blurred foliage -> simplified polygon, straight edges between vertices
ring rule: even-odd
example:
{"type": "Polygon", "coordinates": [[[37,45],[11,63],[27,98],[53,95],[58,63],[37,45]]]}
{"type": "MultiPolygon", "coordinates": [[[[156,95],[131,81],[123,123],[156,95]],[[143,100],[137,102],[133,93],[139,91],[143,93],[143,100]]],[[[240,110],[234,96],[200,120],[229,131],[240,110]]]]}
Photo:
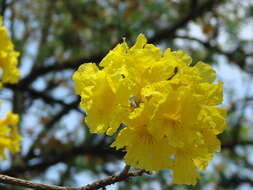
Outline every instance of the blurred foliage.
{"type": "MultiPolygon", "coordinates": [[[[223,143],[222,152],[217,155],[206,171],[201,173],[203,176],[196,187],[171,185],[169,171],[165,171],[132,179],[107,188],[120,190],[135,189],[158,189],[171,190],[214,189],[225,190],[253,188],[253,130],[252,103],[253,97],[252,88],[253,60],[253,2],[249,0],[240,1],[236,0],[143,0],[136,1],[130,0],[35,0],[7,0],[4,15],[4,22],[14,40],[16,49],[21,52],[20,61],[20,68],[23,74],[23,80],[17,85],[8,86],[0,93],[1,99],[10,100],[6,107],[11,107],[23,117],[20,126],[21,133],[24,137],[22,151],[19,155],[11,156],[9,161],[2,162],[0,166],[1,173],[23,178],[60,185],[80,186],[120,171],[123,165],[121,161],[123,154],[108,147],[113,138],[100,135],[93,135],[89,133],[83,122],[84,113],[78,106],[79,98],[74,95],[71,77],[73,72],[81,63],[89,61],[99,61],[101,57],[125,37],[131,45],[138,34],[143,32],[149,39],[154,39],[161,48],[184,49],[193,57],[194,62],[201,60],[210,64],[214,64],[218,71],[218,78],[225,81],[225,89],[224,106],[229,110],[228,119],[228,128],[224,134],[220,136],[223,143]],[[198,8],[205,4],[214,6],[202,10],[198,8]]],[[[22,188],[0,185],[1,189],[21,190],[22,188]]]]}

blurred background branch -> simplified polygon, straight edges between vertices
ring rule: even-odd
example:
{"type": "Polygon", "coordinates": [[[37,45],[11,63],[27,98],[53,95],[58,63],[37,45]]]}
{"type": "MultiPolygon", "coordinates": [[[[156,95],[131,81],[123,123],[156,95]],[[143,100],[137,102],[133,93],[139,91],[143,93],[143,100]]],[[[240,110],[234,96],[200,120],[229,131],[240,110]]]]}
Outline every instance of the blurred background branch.
{"type": "Polygon", "coordinates": [[[0,15],[4,17],[6,6],[6,0],[1,0],[0,3],[1,3],[0,8],[0,15]]]}

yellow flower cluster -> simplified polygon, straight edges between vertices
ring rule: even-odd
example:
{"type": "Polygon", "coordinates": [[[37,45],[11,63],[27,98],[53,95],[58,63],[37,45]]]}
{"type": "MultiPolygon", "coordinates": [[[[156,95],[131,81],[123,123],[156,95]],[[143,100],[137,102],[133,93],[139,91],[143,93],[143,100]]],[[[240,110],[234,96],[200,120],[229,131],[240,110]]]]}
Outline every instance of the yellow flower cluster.
{"type": "Polygon", "coordinates": [[[20,144],[21,136],[19,135],[17,127],[19,119],[18,115],[13,113],[8,112],[5,118],[1,120],[0,121],[0,129],[1,127],[0,134],[0,158],[5,159],[6,157],[4,151],[6,149],[10,150],[10,152],[14,153],[19,152],[20,148],[20,144]]]}
{"type": "Polygon", "coordinates": [[[2,19],[0,16],[0,66],[1,72],[0,87],[1,87],[3,83],[17,83],[20,77],[20,73],[17,67],[18,62],[17,58],[19,54],[19,53],[14,50],[13,44],[7,32],[6,27],[5,29],[2,25],[2,19]]]}
{"type": "Polygon", "coordinates": [[[213,83],[216,77],[215,71],[207,64],[198,61],[194,66],[191,58],[183,51],[172,51],[168,49],[163,52],[157,47],[148,43],[144,35],[140,34],[134,46],[129,48],[126,42],[117,45],[101,62],[98,67],[95,63],[87,63],[80,66],[73,76],[75,90],[81,97],[81,106],[87,113],[85,120],[91,132],[110,135],[117,133],[117,138],[111,145],[126,152],[124,159],[128,165],[149,171],[158,171],[165,168],[173,170],[173,184],[196,184],[196,179],[200,176],[197,170],[204,170],[216,152],[220,151],[220,142],[216,136],[226,128],[226,110],[215,106],[222,103],[223,95],[223,82],[213,83]]]}
{"type": "MultiPolygon", "coordinates": [[[[20,77],[20,73],[17,67],[18,60],[17,62],[18,53],[14,50],[14,48],[12,42],[6,30],[2,25],[2,19],[0,16],[0,70],[1,72],[0,89],[4,83],[17,83],[20,77]]],[[[10,152],[14,153],[19,152],[20,147],[20,143],[21,137],[18,132],[18,128],[17,127],[19,119],[18,115],[10,112],[8,112],[4,119],[0,119],[0,157],[1,159],[5,159],[6,157],[4,152],[6,148],[7,149],[11,151],[10,152]]]]}

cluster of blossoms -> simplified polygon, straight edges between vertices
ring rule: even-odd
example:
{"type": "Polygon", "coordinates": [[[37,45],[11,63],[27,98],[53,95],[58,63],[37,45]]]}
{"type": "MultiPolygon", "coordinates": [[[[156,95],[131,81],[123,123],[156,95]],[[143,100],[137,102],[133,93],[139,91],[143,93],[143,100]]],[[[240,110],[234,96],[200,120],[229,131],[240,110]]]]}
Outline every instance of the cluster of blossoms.
{"type": "MultiPolygon", "coordinates": [[[[17,67],[18,62],[17,60],[18,54],[14,49],[13,44],[8,34],[6,29],[2,26],[2,19],[0,16],[0,67],[1,75],[0,84],[0,88],[2,88],[3,84],[6,83],[17,83],[20,77],[20,73],[17,67]]],[[[8,112],[5,117],[4,119],[0,119],[0,157],[1,159],[5,159],[5,155],[4,150],[7,149],[13,153],[15,153],[19,151],[20,146],[20,142],[21,136],[19,135],[17,127],[19,119],[18,115],[10,112],[8,112]]]]}
{"type": "Polygon", "coordinates": [[[19,152],[20,148],[20,143],[21,137],[19,134],[17,126],[19,121],[19,119],[18,115],[10,112],[8,112],[4,119],[1,119],[0,122],[0,129],[1,127],[0,134],[0,157],[1,159],[5,159],[6,158],[4,150],[7,149],[11,152],[14,153],[19,152]]]}
{"type": "Polygon", "coordinates": [[[100,134],[117,135],[116,139],[111,146],[126,152],[124,159],[128,165],[149,171],[158,171],[164,169],[172,169],[173,183],[178,184],[196,184],[196,179],[200,176],[197,170],[204,170],[216,152],[220,151],[220,142],[217,137],[226,128],[226,110],[215,106],[222,103],[223,95],[223,83],[219,81],[215,84],[216,73],[209,65],[199,61],[193,66],[191,57],[183,51],[172,51],[168,48],[163,52],[157,47],[148,43],[144,35],[140,34],[133,47],[129,48],[125,41],[110,51],[98,66],[93,63],[87,63],[80,66],[73,76],[76,93],[81,96],[81,106],[87,113],[85,120],[91,132],[100,134]]]}
{"type": "Polygon", "coordinates": [[[3,83],[17,83],[20,77],[20,73],[17,67],[18,63],[18,59],[17,58],[19,54],[19,53],[14,50],[14,47],[12,42],[7,32],[6,27],[5,29],[2,25],[2,18],[0,18],[0,69],[2,69],[2,74],[0,82],[1,87],[3,83]]]}

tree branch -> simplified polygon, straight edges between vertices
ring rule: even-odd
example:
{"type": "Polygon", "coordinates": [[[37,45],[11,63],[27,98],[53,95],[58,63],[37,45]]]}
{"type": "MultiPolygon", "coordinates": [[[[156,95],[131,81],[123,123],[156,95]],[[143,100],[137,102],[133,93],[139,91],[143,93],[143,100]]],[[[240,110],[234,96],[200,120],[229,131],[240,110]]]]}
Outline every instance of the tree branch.
{"type": "Polygon", "coordinates": [[[27,86],[37,78],[50,72],[55,71],[65,70],[70,69],[72,70],[79,67],[81,64],[90,62],[95,63],[96,63],[100,62],[105,54],[106,53],[102,53],[100,54],[94,55],[88,58],[81,58],[77,60],[74,60],[66,61],[63,63],[56,63],[52,65],[46,66],[42,66],[38,67],[31,71],[31,73],[26,77],[20,81],[18,85],[21,86],[27,86]]]}
{"type": "Polygon", "coordinates": [[[71,150],[66,150],[66,149],[59,153],[55,153],[55,151],[50,151],[46,154],[40,156],[45,159],[41,159],[37,164],[29,164],[29,161],[37,158],[39,157],[34,157],[32,152],[29,154],[27,158],[25,158],[26,164],[11,167],[11,168],[1,172],[2,174],[14,176],[23,175],[24,173],[30,171],[28,172],[34,171],[39,172],[43,171],[49,167],[56,164],[60,162],[64,162],[65,163],[73,159],[77,156],[82,155],[91,155],[95,157],[100,157],[111,161],[116,158],[118,158],[118,159],[123,157],[124,153],[111,149],[110,149],[99,144],[100,145],[93,146],[89,144],[87,145],[82,145],[69,149],[71,150]]]}
{"type": "Polygon", "coordinates": [[[79,101],[79,99],[70,104],[68,104],[61,100],[56,99],[50,96],[49,96],[43,92],[38,91],[31,88],[25,87],[23,87],[19,85],[14,85],[8,84],[4,87],[13,90],[19,91],[26,92],[32,97],[35,99],[41,99],[48,104],[52,105],[53,104],[59,104],[65,107],[67,110],[68,111],[69,111],[71,107],[71,109],[78,109],[76,110],[82,113],[82,111],[79,111],[81,110],[77,108],[79,101]]]}
{"type": "Polygon", "coordinates": [[[4,17],[4,15],[6,8],[6,0],[2,0],[0,12],[0,16],[4,17]]]}
{"type": "Polygon", "coordinates": [[[194,20],[199,17],[203,15],[205,13],[213,9],[214,5],[216,4],[216,0],[208,0],[208,1],[204,3],[200,6],[197,8],[195,7],[197,3],[198,2],[193,2],[191,7],[194,6],[194,9],[190,9],[189,14],[184,17],[176,23],[170,27],[166,29],[164,29],[156,33],[157,34],[153,36],[155,37],[150,38],[149,41],[151,43],[157,43],[165,39],[170,39],[174,37],[176,31],[180,28],[184,27],[189,21],[194,20]]]}
{"type": "Polygon", "coordinates": [[[238,142],[234,142],[226,143],[222,144],[222,148],[229,149],[234,148],[236,146],[252,146],[253,145],[253,141],[236,141],[238,142]]]}
{"type": "Polygon", "coordinates": [[[24,187],[30,188],[38,190],[68,190],[68,188],[52,185],[43,184],[41,183],[37,183],[25,180],[12,177],[0,174],[0,182],[4,184],[7,184],[15,186],[24,187]]]}
{"type": "Polygon", "coordinates": [[[78,188],[70,187],[64,187],[39,183],[34,182],[26,180],[16,178],[0,174],[0,182],[4,184],[7,184],[15,186],[24,187],[30,188],[38,190],[93,190],[101,188],[115,183],[118,182],[126,180],[131,177],[142,176],[145,172],[145,170],[141,170],[130,172],[128,172],[130,166],[126,166],[122,172],[116,175],[113,175],[104,179],[95,182],[82,187],[76,187],[78,188]]]}
{"type": "Polygon", "coordinates": [[[119,173],[121,174],[111,176],[107,178],[101,180],[88,185],[79,189],[74,189],[77,190],[93,190],[101,188],[115,183],[120,181],[124,181],[128,179],[130,177],[134,177],[143,175],[145,172],[146,174],[145,170],[139,170],[137,171],[132,172],[128,172],[125,174],[119,173]]]}

